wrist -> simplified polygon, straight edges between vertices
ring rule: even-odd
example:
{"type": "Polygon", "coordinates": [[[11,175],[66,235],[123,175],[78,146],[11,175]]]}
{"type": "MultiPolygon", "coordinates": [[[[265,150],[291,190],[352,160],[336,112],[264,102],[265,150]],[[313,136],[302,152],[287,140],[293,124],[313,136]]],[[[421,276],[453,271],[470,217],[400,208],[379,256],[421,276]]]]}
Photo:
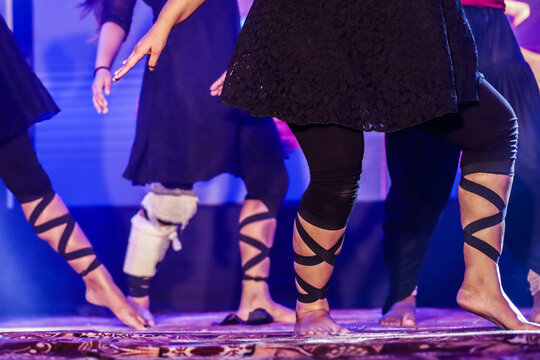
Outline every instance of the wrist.
{"type": "Polygon", "coordinates": [[[93,77],[95,78],[98,72],[102,70],[106,70],[106,71],[110,72],[110,67],[108,66],[99,66],[94,69],[93,77]]]}

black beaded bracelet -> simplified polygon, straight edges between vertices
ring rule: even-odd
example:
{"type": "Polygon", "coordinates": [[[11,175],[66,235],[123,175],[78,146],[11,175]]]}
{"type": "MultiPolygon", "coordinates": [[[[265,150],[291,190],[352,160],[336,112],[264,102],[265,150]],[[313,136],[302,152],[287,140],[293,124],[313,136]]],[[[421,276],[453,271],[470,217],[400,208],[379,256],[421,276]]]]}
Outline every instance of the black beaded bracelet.
{"type": "Polygon", "coordinates": [[[101,69],[108,69],[106,70],[110,71],[110,67],[106,66],[100,66],[96,68],[95,68],[93,76],[95,79],[97,72],[101,69]]]}

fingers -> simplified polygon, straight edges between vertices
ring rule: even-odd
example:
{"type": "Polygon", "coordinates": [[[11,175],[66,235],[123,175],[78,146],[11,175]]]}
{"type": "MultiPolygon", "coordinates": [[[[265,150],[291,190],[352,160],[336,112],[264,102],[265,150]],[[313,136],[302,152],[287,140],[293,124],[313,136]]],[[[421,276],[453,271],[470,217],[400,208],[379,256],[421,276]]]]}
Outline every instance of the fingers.
{"type": "Polygon", "coordinates": [[[223,86],[221,86],[215,90],[213,90],[210,92],[211,96],[221,96],[223,88],[223,86]]]}
{"type": "Polygon", "coordinates": [[[148,62],[148,67],[150,71],[154,71],[157,65],[157,62],[161,54],[161,52],[156,52],[152,51],[148,62]]]}
{"type": "Polygon", "coordinates": [[[210,87],[210,92],[211,96],[220,96],[222,93],[224,83],[226,76],[226,72],[224,72],[210,87]]]}
{"type": "Polygon", "coordinates": [[[136,65],[147,53],[143,52],[140,48],[136,46],[135,50],[134,50],[128,58],[128,59],[123,62],[123,66],[114,73],[113,81],[117,81],[120,79],[136,65]]]}
{"type": "MultiPolygon", "coordinates": [[[[108,103],[103,93],[103,88],[107,89],[107,86],[96,83],[95,82],[93,86],[92,87],[93,98],[92,98],[94,106],[95,107],[98,114],[104,114],[108,113],[108,103]]],[[[109,87],[109,91],[105,90],[107,94],[107,96],[110,92],[110,84],[109,87]]]]}
{"type": "Polygon", "coordinates": [[[96,101],[95,97],[92,98],[93,104],[98,114],[102,113],[101,112],[101,108],[100,106],[96,101]]]}

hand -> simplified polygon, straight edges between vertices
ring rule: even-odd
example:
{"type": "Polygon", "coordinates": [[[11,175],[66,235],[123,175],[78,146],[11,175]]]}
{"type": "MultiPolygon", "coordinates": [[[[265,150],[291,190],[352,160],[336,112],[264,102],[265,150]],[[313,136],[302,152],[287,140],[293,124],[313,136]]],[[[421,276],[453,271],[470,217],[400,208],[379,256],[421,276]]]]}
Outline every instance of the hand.
{"type": "Polygon", "coordinates": [[[110,95],[112,80],[112,76],[109,70],[105,68],[101,68],[96,72],[93,84],[92,83],[93,104],[96,109],[98,114],[107,114],[109,110],[107,101],[105,95],[110,95]]]}
{"type": "Polygon", "coordinates": [[[223,86],[227,71],[226,73],[226,71],[211,85],[210,90],[211,97],[212,96],[220,96],[222,92],[223,88],[223,86]]]}
{"type": "Polygon", "coordinates": [[[506,8],[505,13],[509,16],[513,18],[511,22],[512,27],[515,28],[518,26],[530,16],[530,8],[529,4],[521,1],[505,0],[506,8]]]}
{"type": "Polygon", "coordinates": [[[166,44],[169,31],[165,30],[162,30],[154,25],[143,37],[136,45],[133,51],[130,55],[127,60],[124,61],[122,67],[114,73],[113,81],[117,81],[133,68],[145,55],[150,55],[148,66],[151,72],[155,69],[158,60],[166,44]]]}

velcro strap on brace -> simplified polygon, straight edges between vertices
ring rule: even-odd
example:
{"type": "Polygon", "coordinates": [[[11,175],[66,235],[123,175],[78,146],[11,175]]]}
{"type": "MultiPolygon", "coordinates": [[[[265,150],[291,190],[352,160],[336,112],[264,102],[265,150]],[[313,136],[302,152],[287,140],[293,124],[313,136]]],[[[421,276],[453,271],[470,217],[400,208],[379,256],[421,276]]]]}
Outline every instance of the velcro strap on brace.
{"type": "Polygon", "coordinates": [[[140,277],[152,277],[155,275],[157,266],[163,259],[168,249],[172,239],[177,239],[176,226],[167,226],[155,225],[138,212],[131,220],[131,230],[124,265],[124,272],[130,275],[140,277]]]}

